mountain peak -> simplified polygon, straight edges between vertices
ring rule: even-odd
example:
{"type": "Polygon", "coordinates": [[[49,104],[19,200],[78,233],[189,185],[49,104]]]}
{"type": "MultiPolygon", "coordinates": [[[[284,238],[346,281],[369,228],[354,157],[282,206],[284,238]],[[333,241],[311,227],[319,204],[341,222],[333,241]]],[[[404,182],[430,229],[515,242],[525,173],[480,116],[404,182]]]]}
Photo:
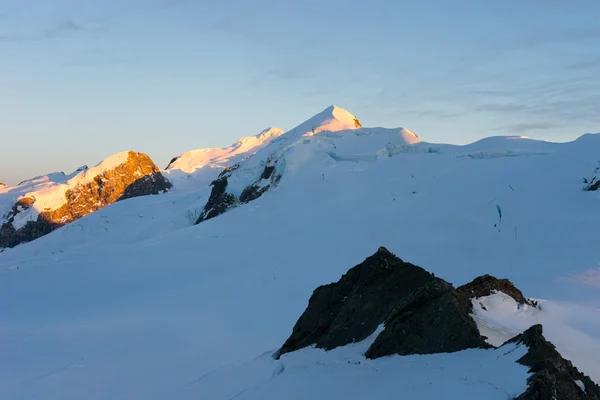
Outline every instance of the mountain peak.
{"type": "Polygon", "coordinates": [[[275,138],[283,134],[285,130],[275,127],[270,127],[265,129],[258,134],[253,136],[241,138],[238,142],[243,142],[254,141],[252,142],[269,140],[275,138]]]}
{"type": "Polygon", "coordinates": [[[346,110],[335,105],[331,105],[322,111],[292,130],[294,132],[299,136],[312,136],[320,132],[325,131],[335,132],[337,131],[357,129],[362,126],[357,117],[346,110]]]}

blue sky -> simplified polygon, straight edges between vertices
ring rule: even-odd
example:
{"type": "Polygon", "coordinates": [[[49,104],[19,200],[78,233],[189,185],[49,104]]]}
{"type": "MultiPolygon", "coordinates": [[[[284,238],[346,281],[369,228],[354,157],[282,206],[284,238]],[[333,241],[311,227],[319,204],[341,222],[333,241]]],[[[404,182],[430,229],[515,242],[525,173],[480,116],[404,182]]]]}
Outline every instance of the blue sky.
{"type": "Polygon", "coordinates": [[[13,184],[26,178],[54,171],[70,172],[82,164],[94,165],[110,154],[129,149],[146,152],[163,168],[172,157],[190,149],[227,146],[240,137],[256,134],[269,125],[289,129],[333,103],[354,112],[365,126],[407,127],[429,142],[466,143],[486,136],[520,134],[552,141],[571,140],[587,132],[600,132],[600,1],[497,1],[271,0],[103,0],[0,0],[0,181],[13,184]]]}

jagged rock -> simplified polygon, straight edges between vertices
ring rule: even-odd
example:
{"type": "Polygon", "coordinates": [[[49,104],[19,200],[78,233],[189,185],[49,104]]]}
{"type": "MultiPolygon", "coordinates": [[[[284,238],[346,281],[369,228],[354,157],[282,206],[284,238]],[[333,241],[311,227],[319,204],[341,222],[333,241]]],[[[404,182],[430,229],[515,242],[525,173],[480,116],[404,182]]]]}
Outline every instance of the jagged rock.
{"type": "Polygon", "coordinates": [[[364,339],[373,333],[383,323],[385,327],[365,354],[370,359],[392,354],[425,354],[456,351],[469,348],[488,347],[460,298],[460,294],[450,284],[419,267],[401,260],[382,246],[376,253],[348,271],[338,282],[318,287],[310,298],[308,306],[294,327],[291,335],[278,352],[277,356],[312,345],[328,350],[364,339]]]}
{"type": "Polygon", "coordinates": [[[584,190],[589,191],[595,191],[600,189],[600,166],[596,168],[595,168],[592,175],[591,176],[587,178],[583,178],[583,185],[584,190]]]}
{"type": "Polygon", "coordinates": [[[469,299],[488,296],[497,291],[499,291],[513,298],[518,304],[526,304],[532,306],[536,305],[532,301],[524,297],[521,291],[508,279],[499,279],[487,274],[476,278],[471,282],[457,288],[457,291],[462,295],[463,299],[467,300],[466,304],[471,310],[471,303],[469,299]]]}
{"type": "Polygon", "coordinates": [[[2,182],[0,182],[0,189],[2,187],[6,187],[7,185],[2,182]]]}
{"type": "Polygon", "coordinates": [[[172,158],[169,163],[165,169],[169,169],[173,163],[179,159],[179,158],[180,157],[176,156],[172,158]]]}
{"type": "Polygon", "coordinates": [[[600,180],[595,177],[588,183],[587,181],[584,189],[588,191],[595,191],[600,189],[600,180]]]}
{"type": "Polygon", "coordinates": [[[29,221],[22,227],[16,230],[13,224],[16,215],[28,209],[34,205],[35,201],[34,197],[24,197],[18,200],[6,217],[6,221],[0,229],[0,247],[13,247],[18,244],[33,240],[86,215],[115,202],[129,198],[152,194],[157,194],[170,188],[170,184],[162,175],[159,169],[146,154],[129,151],[126,161],[116,166],[80,183],[65,192],[65,201],[58,209],[41,211],[35,221],[29,221]]]}
{"type": "Polygon", "coordinates": [[[531,374],[527,380],[528,386],[526,391],[516,398],[518,400],[551,400],[555,399],[566,400],[600,400],[600,387],[593,382],[590,378],[579,371],[570,361],[566,360],[559,354],[554,345],[544,338],[542,325],[537,324],[531,327],[523,333],[508,341],[507,343],[523,344],[528,347],[528,352],[521,358],[517,362],[530,368],[531,374]]]}
{"type": "Polygon", "coordinates": [[[228,183],[227,176],[222,176],[211,183],[213,187],[209,198],[200,216],[196,222],[196,224],[215,217],[225,212],[229,208],[235,205],[237,201],[234,195],[227,193],[226,191],[228,183]]]}
{"type": "Polygon", "coordinates": [[[279,175],[275,173],[275,166],[266,166],[258,181],[249,186],[244,189],[240,196],[240,202],[247,203],[256,199],[269,190],[272,185],[276,185],[279,181],[280,177],[279,175]],[[269,182],[265,184],[262,180],[268,180],[269,182]]]}
{"type": "Polygon", "coordinates": [[[260,176],[255,182],[244,189],[238,198],[234,195],[227,192],[228,179],[233,171],[239,167],[239,163],[232,167],[225,169],[216,180],[211,183],[212,189],[211,194],[200,216],[196,222],[196,224],[215,217],[225,212],[229,209],[236,206],[241,203],[247,203],[256,199],[269,190],[271,186],[275,185],[280,181],[280,176],[275,171],[275,165],[267,165],[264,169],[260,176]]]}

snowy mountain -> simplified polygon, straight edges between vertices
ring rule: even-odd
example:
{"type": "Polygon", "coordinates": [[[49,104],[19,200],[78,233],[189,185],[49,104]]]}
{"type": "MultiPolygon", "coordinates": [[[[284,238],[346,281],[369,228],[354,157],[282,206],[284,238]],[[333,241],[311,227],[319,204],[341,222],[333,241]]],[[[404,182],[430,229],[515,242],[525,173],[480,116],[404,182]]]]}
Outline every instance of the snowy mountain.
{"type": "Polygon", "coordinates": [[[231,146],[224,148],[207,148],[195,150],[184,153],[177,157],[173,158],[163,173],[175,186],[180,191],[190,191],[204,188],[210,184],[218,175],[225,168],[242,160],[267,145],[273,140],[283,134],[283,130],[272,127],[264,130],[256,136],[245,137],[237,141],[231,146]]]}
{"type": "MultiPolygon", "coordinates": [[[[183,155],[163,171],[174,187],[160,196],[140,196],[113,203],[35,240],[0,252],[0,367],[0,398],[196,399],[363,398],[432,398],[505,399],[528,394],[553,366],[535,363],[539,348],[564,373],[557,381],[576,398],[596,398],[594,382],[600,382],[600,305],[598,242],[600,192],[583,190],[581,183],[599,164],[600,135],[586,135],[569,143],[552,143],[520,137],[492,137],[464,146],[430,143],[406,129],[364,128],[352,114],[338,107],[330,107],[294,128],[241,149],[183,155]],[[447,332],[459,333],[463,322],[485,337],[485,346],[473,330],[468,331],[478,346],[461,346],[465,350],[371,357],[364,356],[381,334],[391,335],[402,321],[373,320],[376,329],[326,351],[319,341],[275,357],[310,304],[315,289],[340,280],[352,266],[359,265],[380,247],[444,280],[433,286],[450,298],[468,293],[468,311],[460,301],[453,311],[460,322],[447,332]],[[489,284],[485,274],[508,279],[527,297],[520,298],[511,285],[489,284]],[[183,182],[192,181],[206,169],[213,176],[197,183],[178,185],[177,170],[183,182]]],[[[424,313],[405,308],[412,326],[428,327],[437,319],[432,301],[423,301],[424,313]]],[[[50,176],[31,181],[15,198],[45,187],[66,184],[73,176],[50,176]]],[[[344,319],[362,327],[358,309],[345,308],[335,325],[342,331],[344,319]]],[[[392,300],[399,307],[410,299],[428,299],[428,291],[392,300]]],[[[367,293],[362,285],[354,286],[353,306],[373,304],[356,302],[367,293]]],[[[410,293],[421,286],[407,285],[410,293]]]]}
{"type": "Polygon", "coordinates": [[[81,167],[71,174],[57,173],[41,176],[22,182],[17,187],[5,187],[0,189],[0,214],[4,219],[0,228],[0,247],[12,247],[18,244],[36,239],[60,227],[117,201],[139,196],[163,192],[172,186],[164,178],[149,157],[145,154],[129,151],[116,154],[106,159],[93,168],[81,167]]]}

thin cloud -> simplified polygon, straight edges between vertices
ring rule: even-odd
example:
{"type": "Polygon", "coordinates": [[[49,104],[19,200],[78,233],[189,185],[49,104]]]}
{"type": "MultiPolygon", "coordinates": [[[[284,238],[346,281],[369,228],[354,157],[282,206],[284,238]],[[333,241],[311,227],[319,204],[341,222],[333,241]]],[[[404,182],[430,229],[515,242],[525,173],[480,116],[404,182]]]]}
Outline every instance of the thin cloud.
{"type": "Polygon", "coordinates": [[[600,287],[600,268],[596,268],[594,269],[589,269],[585,271],[579,272],[572,272],[562,279],[572,282],[589,286],[600,287]]]}
{"type": "Polygon", "coordinates": [[[49,40],[68,35],[75,32],[81,32],[86,30],[82,26],[70,20],[68,20],[60,23],[54,27],[44,32],[43,37],[44,38],[49,40]]]}
{"type": "Polygon", "coordinates": [[[495,132],[520,133],[524,133],[532,131],[550,130],[559,128],[565,124],[554,123],[532,122],[530,123],[524,122],[522,123],[517,123],[509,124],[502,126],[490,129],[490,131],[495,132]]]}
{"type": "Polygon", "coordinates": [[[10,33],[0,34],[0,42],[22,43],[40,41],[48,41],[58,39],[82,32],[91,32],[91,30],[85,28],[79,24],[71,20],[66,20],[38,34],[26,35],[22,34],[10,33]]]}

